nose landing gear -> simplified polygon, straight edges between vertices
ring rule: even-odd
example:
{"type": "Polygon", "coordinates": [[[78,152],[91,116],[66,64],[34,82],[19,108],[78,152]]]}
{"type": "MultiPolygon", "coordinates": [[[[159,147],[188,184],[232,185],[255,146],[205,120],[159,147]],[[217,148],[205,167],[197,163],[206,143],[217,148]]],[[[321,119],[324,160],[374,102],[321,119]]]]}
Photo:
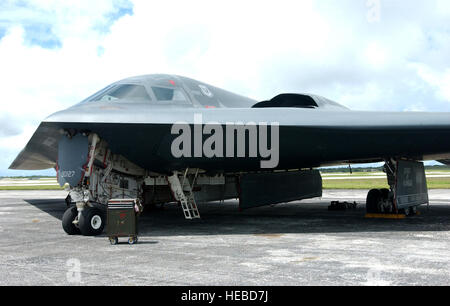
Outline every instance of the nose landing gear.
{"type": "Polygon", "coordinates": [[[65,232],[70,235],[77,235],[81,234],[85,236],[95,236],[100,235],[103,231],[105,226],[106,220],[104,212],[98,208],[92,207],[86,207],[81,210],[81,212],[78,211],[76,206],[71,206],[73,207],[68,208],[64,214],[62,220],[62,226],[65,232]]]}

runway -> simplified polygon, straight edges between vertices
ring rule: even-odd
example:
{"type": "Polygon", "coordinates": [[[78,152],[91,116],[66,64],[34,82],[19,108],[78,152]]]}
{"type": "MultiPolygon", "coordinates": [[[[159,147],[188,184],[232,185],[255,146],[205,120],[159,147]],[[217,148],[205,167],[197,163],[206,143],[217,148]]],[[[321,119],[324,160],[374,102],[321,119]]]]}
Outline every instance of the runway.
{"type": "Polygon", "coordinates": [[[198,205],[203,219],[195,222],[184,220],[181,208],[170,204],[161,209],[147,211],[140,221],[140,244],[133,246],[126,244],[111,246],[106,236],[98,237],[67,236],[62,229],[60,220],[65,209],[65,191],[0,191],[0,285],[255,285],[450,285],[450,190],[430,190],[431,203],[429,212],[425,206],[420,208],[421,215],[401,220],[376,220],[364,218],[366,191],[327,190],[322,198],[238,212],[237,201],[198,205]],[[360,203],[355,211],[328,212],[327,207],[332,200],[351,200],[360,203]]]}

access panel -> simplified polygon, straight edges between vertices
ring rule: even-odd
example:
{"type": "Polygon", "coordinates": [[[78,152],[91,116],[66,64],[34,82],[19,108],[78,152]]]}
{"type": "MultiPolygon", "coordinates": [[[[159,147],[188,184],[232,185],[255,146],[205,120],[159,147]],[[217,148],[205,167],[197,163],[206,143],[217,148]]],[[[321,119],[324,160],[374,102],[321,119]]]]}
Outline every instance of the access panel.
{"type": "Polygon", "coordinates": [[[299,200],[318,197],[322,197],[322,179],[319,171],[315,170],[309,171],[276,172],[270,173],[259,173],[245,174],[240,177],[239,192],[240,208],[244,209],[299,200]]]}
{"type": "Polygon", "coordinates": [[[429,203],[427,184],[424,165],[422,162],[408,161],[399,160],[397,166],[397,178],[395,188],[396,205],[398,210],[409,207],[422,205],[429,203]]]}

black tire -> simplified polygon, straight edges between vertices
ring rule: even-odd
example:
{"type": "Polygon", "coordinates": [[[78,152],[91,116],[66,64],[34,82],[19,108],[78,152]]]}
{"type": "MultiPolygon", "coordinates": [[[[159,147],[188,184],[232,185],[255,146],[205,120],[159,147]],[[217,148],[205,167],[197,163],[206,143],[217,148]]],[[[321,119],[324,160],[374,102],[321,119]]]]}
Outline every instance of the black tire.
{"type": "Polygon", "coordinates": [[[62,226],[65,232],[69,235],[78,235],[81,233],[79,228],[73,224],[73,222],[77,216],[78,215],[77,208],[75,207],[69,207],[65,212],[62,218],[62,226]]]}
{"type": "Polygon", "coordinates": [[[101,210],[97,208],[87,207],[82,212],[79,222],[79,227],[82,235],[87,236],[94,236],[101,235],[104,229],[106,221],[104,214],[101,210]]]}
{"type": "Polygon", "coordinates": [[[72,200],[70,194],[68,195],[67,196],[65,200],[67,207],[70,207],[72,204],[72,200]]]}
{"type": "Polygon", "coordinates": [[[371,190],[370,190],[367,196],[366,205],[366,209],[367,213],[379,213],[378,204],[382,198],[382,192],[378,189],[373,189],[371,190]]]}
{"type": "Polygon", "coordinates": [[[385,188],[381,189],[380,190],[381,196],[381,200],[386,202],[390,204],[389,205],[387,208],[385,205],[382,212],[385,213],[392,213],[394,210],[393,204],[392,200],[389,199],[390,191],[389,189],[385,188]]]}
{"type": "Polygon", "coordinates": [[[405,208],[407,209],[399,209],[398,213],[403,215],[408,216],[409,214],[409,208],[405,208]]]}
{"type": "Polygon", "coordinates": [[[390,193],[389,189],[385,188],[381,189],[380,188],[381,195],[383,200],[388,200],[389,198],[389,193],[390,193]]]}

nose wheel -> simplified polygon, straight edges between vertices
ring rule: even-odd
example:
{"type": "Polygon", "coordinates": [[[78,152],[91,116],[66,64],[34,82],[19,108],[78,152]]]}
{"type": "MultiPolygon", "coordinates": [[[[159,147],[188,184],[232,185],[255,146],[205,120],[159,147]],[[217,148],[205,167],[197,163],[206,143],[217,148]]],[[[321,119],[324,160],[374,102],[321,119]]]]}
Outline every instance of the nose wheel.
{"type": "Polygon", "coordinates": [[[69,235],[78,235],[81,233],[79,227],[73,222],[77,219],[78,215],[77,208],[75,207],[69,207],[65,212],[62,219],[62,226],[65,232],[69,235]]]}
{"type": "Polygon", "coordinates": [[[98,236],[103,232],[106,222],[104,214],[100,209],[91,207],[86,207],[82,212],[79,221],[79,226],[81,233],[85,236],[98,236]]]}

